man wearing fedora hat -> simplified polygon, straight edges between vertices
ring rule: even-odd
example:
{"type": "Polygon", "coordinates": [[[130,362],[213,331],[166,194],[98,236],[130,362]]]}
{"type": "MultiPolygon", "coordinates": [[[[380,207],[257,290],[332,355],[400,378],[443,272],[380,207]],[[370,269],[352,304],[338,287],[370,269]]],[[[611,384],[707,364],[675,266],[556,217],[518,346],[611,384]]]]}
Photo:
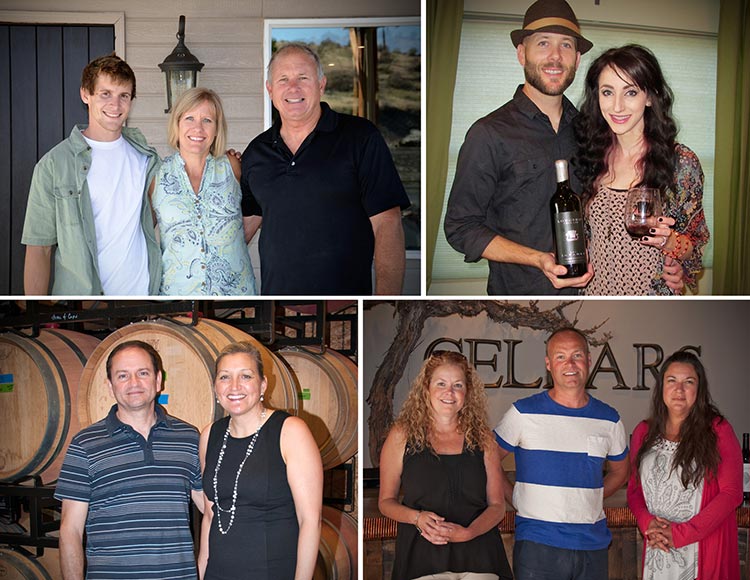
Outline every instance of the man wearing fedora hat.
{"type": "MultiPolygon", "coordinates": [[[[525,83],[518,87],[512,100],[478,121],[470,128],[460,152],[444,224],[447,241],[458,251],[464,254],[466,262],[476,262],[483,258],[489,261],[488,295],[529,295],[571,293],[586,285],[594,274],[590,265],[587,273],[581,277],[562,279],[556,276],[565,274],[566,268],[555,263],[549,205],[550,198],[556,190],[554,163],[556,159],[571,159],[575,149],[572,121],[578,111],[563,94],[573,81],[582,55],[592,48],[592,43],[582,36],[575,13],[565,0],[537,0],[526,12],[522,28],[511,33],[518,59],[524,69],[525,83]]],[[[578,187],[576,176],[571,174],[573,189],[578,187]]]]}

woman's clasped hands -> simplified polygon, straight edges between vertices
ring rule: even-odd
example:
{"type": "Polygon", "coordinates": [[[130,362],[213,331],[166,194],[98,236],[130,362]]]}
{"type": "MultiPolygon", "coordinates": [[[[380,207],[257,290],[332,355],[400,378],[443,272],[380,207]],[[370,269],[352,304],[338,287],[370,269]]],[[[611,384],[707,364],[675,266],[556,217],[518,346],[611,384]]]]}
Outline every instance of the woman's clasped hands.
{"type": "Polygon", "coordinates": [[[645,533],[649,547],[654,548],[669,552],[674,546],[672,535],[672,523],[668,520],[657,516],[652,519],[645,533]]]}
{"type": "Polygon", "coordinates": [[[469,529],[457,524],[445,521],[445,518],[429,511],[422,511],[418,516],[415,524],[422,537],[433,544],[438,545],[444,545],[450,542],[451,543],[470,541],[473,537],[469,529]]]}

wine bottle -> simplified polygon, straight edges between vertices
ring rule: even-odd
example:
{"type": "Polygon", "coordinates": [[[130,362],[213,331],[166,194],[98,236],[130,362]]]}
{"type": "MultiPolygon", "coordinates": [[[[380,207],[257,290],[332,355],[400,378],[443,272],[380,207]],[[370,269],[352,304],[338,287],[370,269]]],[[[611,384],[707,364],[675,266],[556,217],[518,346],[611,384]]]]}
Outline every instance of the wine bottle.
{"type": "Polygon", "coordinates": [[[583,219],[580,200],[578,196],[569,186],[567,160],[556,160],[555,165],[557,184],[557,189],[550,202],[550,206],[555,253],[557,263],[566,266],[567,273],[557,277],[562,278],[580,277],[587,272],[585,236],[583,219]]]}
{"type": "Polygon", "coordinates": [[[750,502],[750,433],[743,433],[743,444],[742,448],[743,464],[743,502],[745,503],[750,502]]]}

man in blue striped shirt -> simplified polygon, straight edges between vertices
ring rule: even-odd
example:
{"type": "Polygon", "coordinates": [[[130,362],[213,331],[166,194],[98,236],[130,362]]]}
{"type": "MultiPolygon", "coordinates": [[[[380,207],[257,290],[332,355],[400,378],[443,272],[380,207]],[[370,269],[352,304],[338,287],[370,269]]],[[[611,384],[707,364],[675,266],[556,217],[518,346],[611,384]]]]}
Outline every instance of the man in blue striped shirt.
{"type": "Polygon", "coordinates": [[[547,341],[546,366],[552,377],[553,388],[514,403],[494,431],[503,457],[510,453],[515,453],[516,475],[512,502],[517,511],[513,565],[516,580],[540,579],[559,580],[603,580],[608,578],[608,549],[611,539],[603,509],[603,500],[622,486],[628,478],[628,447],[624,427],[616,410],[591,396],[585,391],[591,360],[586,337],[576,329],[567,328],[553,332],[547,341]],[[602,475],[605,461],[608,465],[607,475],[602,475]]]}
{"type": "Polygon", "coordinates": [[[155,401],[162,388],[161,359],[153,347],[141,341],[130,341],[118,344],[109,355],[106,366],[108,382],[116,402],[106,418],[80,431],[72,440],[66,455],[54,497],[63,501],[60,531],[60,558],[64,580],[83,580],[85,567],[87,580],[120,579],[144,580],[197,579],[197,573],[189,521],[190,498],[202,509],[202,493],[198,446],[199,435],[195,427],[168,415],[155,401]],[[84,530],[86,534],[85,559],[83,548],[84,530]]]}

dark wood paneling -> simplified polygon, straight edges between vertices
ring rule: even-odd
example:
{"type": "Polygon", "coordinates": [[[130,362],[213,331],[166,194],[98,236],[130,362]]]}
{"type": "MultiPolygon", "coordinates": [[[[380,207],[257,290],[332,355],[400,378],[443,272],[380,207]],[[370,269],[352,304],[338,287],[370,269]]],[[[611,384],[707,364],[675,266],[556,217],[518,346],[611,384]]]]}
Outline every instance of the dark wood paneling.
{"type": "Polygon", "coordinates": [[[9,26],[0,24],[0,206],[2,217],[0,231],[0,295],[10,295],[10,267],[11,257],[14,247],[11,243],[11,217],[5,209],[11,206],[11,170],[10,95],[10,59],[9,26]]]}
{"type": "Polygon", "coordinates": [[[38,58],[37,62],[38,80],[38,115],[40,120],[38,135],[38,159],[67,136],[64,131],[63,120],[63,95],[62,91],[63,83],[62,54],[62,28],[55,26],[37,28],[37,50],[38,58]]]}
{"type": "Polygon", "coordinates": [[[23,260],[25,253],[20,243],[28,191],[34,167],[37,161],[37,90],[36,51],[36,28],[27,26],[10,26],[11,67],[11,79],[10,83],[12,112],[11,119],[12,145],[11,158],[12,169],[11,176],[12,197],[11,202],[11,245],[18,250],[12,253],[10,266],[11,286],[11,295],[23,295],[23,260]]]}
{"type": "Polygon", "coordinates": [[[67,136],[75,124],[87,123],[88,116],[86,108],[80,98],[81,73],[90,60],[88,54],[88,29],[84,27],[64,27],[63,32],[63,69],[64,73],[63,80],[63,91],[65,96],[63,108],[64,131],[67,136]]]}
{"type": "MultiPolygon", "coordinates": [[[[47,152],[65,138],[63,123],[63,105],[62,80],[63,76],[62,63],[62,27],[56,26],[37,27],[37,70],[38,98],[37,109],[38,119],[37,146],[37,160],[44,156],[47,152]]],[[[18,192],[18,197],[25,197],[23,204],[25,209],[28,195],[23,196],[23,192],[18,192]]],[[[25,255],[25,250],[22,246],[20,254],[25,255]]],[[[50,275],[52,282],[55,276],[50,275]]]]}
{"type": "Polygon", "coordinates": [[[104,56],[114,52],[114,41],[113,28],[110,26],[93,26],[89,28],[89,61],[100,56],[104,56]]]}

